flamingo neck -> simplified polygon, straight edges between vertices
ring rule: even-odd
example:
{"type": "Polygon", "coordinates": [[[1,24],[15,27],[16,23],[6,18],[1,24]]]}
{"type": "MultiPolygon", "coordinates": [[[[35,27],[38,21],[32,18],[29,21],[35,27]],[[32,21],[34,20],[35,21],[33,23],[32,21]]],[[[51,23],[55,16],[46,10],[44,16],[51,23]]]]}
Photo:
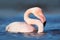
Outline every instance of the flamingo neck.
{"type": "Polygon", "coordinates": [[[40,33],[44,31],[43,24],[40,20],[35,20],[35,25],[39,26],[38,27],[38,32],[36,33],[40,33]]]}
{"type": "Polygon", "coordinates": [[[31,18],[28,17],[30,13],[27,14],[26,12],[24,15],[24,20],[28,25],[29,23],[31,19],[31,18]]]}
{"type": "Polygon", "coordinates": [[[38,9],[35,9],[33,10],[33,9],[31,10],[31,9],[29,9],[25,12],[25,14],[24,14],[24,19],[26,23],[31,25],[31,24],[34,25],[34,24],[38,26],[38,33],[43,32],[44,29],[43,29],[43,24],[46,21],[44,15],[40,11],[38,12],[38,9]],[[29,14],[31,14],[31,12],[38,18],[39,18],[40,20],[37,20],[37,19],[31,19],[31,18],[29,18],[29,14]],[[40,15],[39,14],[42,14],[42,16],[40,15]],[[34,10],[35,10],[35,11],[34,10]],[[39,13],[40,12],[40,13],[39,13]],[[38,14],[37,13],[38,13],[38,14]],[[40,21],[41,20],[41,21],[40,21]]]}

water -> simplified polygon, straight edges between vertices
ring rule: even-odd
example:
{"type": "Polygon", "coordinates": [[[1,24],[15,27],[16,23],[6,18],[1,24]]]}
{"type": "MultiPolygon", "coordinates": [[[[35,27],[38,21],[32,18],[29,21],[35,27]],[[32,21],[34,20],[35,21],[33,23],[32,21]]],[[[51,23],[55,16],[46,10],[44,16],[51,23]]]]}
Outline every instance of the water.
{"type": "MultiPolygon", "coordinates": [[[[23,12],[19,12],[21,13],[15,16],[10,18],[9,16],[9,18],[5,18],[5,19],[0,18],[0,40],[60,40],[60,14],[45,14],[47,21],[46,25],[44,29],[44,32],[46,33],[42,34],[38,35],[38,34],[35,36],[34,36],[23,34],[18,33],[18,34],[13,33],[9,33],[5,31],[6,26],[10,23],[16,21],[22,21],[20,22],[24,21],[23,16],[23,12]]],[[[36,17],[33,17],[33,15],[30,16],[34,18],[36,17]]]]}

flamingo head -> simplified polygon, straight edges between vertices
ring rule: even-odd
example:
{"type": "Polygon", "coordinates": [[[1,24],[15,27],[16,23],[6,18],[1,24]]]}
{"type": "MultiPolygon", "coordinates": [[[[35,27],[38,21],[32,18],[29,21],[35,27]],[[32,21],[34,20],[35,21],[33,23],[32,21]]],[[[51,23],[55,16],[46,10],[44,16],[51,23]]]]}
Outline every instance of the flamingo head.
{"type": "Polygon", "coordinates": [[[31,8],[33,9],[31,10],[34,15],[40,20],[41,20],[41,21],[44,25],[44,27],[46,23],[46,19],[41,8],[37,7],[33,7],[35,8],[31,8]]]}

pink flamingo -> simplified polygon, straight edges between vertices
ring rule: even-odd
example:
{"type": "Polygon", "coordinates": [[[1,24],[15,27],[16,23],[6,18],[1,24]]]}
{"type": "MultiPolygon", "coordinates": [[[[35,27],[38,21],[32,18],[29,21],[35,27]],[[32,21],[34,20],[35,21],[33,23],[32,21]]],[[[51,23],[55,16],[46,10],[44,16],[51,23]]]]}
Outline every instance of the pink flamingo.
{"type": "Polygon", "coordinates": [[[38,30],[37,33],[40,33],[44,31],[43,24],[46,20],[46,19],[43,13],[41,8],[37,7],[32,7],[34,8],[27,9],[24,15],[24,18],[25,22],[16,22],[10,23],[10,24],[6,26],[6,31],[14,33],[19,33],[17,32],[24,33],[30,33],[36,30],[32,25],[37,25],[38,26],[38,30]],[[28,14],[32,14],[31,13],[37,17],[38,19],[34,19],[27,17],[30,15],[28,14]],[[38,20],[39,18],[41,20],[38,20]]]}

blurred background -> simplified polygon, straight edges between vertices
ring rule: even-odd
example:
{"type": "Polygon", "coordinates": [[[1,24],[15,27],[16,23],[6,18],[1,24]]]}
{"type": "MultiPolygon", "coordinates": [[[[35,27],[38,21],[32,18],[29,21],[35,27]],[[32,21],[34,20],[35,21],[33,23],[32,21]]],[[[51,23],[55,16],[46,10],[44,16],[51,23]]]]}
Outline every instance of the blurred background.
{"type": "Polygon", "coordinates": [[[60,0],[0,0],[0,17],[8,17],[19,14],[16,12],[19,12],[23,10],[24,11],[29,8],[34,7],[38,7],[42,8],[45,12],[49,12],[51,15],[52,13],[51,12],[55,12],[53,13],[57,12],[57,14],[60,10],[59,11],[60,7],[60,0]]]}
{"type": "MultiPolygon", "coordinates": [[[[39,7],[42,8],[43,11],[45,16],[46,16],[46,20],[47,20],[46,26],[45,26],[45,30],[60,29],[60,0],[0,0],[0,34],[2,34],[3,36],[0,36],[0,38],[1,40],[5,40],[3,38],[5,38],[6,40],[8,40],[10,36],[10,40],[12,40],[12,39],[17,40],[17,39],[20,40],[20,36],[18,36],[16,35],[16,36],[13,36],[10,34],[3,35],[4,33],[3,34],[1,32],[5,32],[5,29],[8,24],[15,21],[21,21],[21,22],[25,20],[23,19],[24,17],[23,16],[24,16],[24,13],[28,8],[32,8],[32,7],[39,7]],[[17,36],[17,37],[16,37],[17,36]]],[[[53,35],[55,32],[52,34],[51,33],[47,33],[46,36],[44,36],[38,39],[42,39],[45,40],[46,39],[46,40],[52,39],[52,40],[58,40],[60,36],[60,35],[57,34],[60,33],[60,31],[58,32],[57,30],[56,33],[57,35],[53,35]]],[[[31,18],[37,18],[32,15],[30,16],[31,18]]],[[[24,37],[23,39],[25,39],[24,37]]],[[[22,36],[21,37],[22,38],[22,36]]],[[[32,40],[34,39],[34,38],[32,40]]]]}

